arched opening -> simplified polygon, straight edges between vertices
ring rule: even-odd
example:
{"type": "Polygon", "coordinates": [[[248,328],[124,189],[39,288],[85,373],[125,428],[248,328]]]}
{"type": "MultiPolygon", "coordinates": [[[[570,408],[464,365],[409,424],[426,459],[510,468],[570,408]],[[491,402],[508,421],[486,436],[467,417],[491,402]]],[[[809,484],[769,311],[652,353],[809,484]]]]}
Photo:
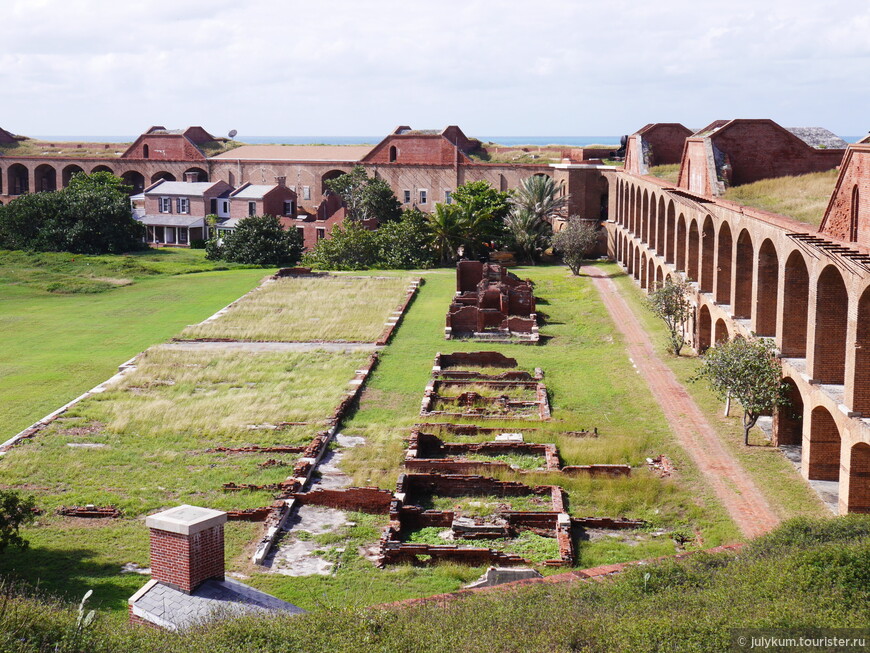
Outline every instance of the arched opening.
{"type": "Polygon", "coordinates": [[[99,172],[105,172],[112,173],[113,175],[113,170],[109,167],[105,165],[97,165],[92,169],[91,174],[99,172]]]}
{"type": "Polygon", "coordinates": [[[652,256],[650,256],[648,261],[647,272],[647,290],[651,292],[655,290],[655,264],[653,260],[652,256]]]}
{"type": "Polygon", "coordinates": [[[84,170],[80,166],[73,164],[64,167],[61,174],[62,182],[62,186],[66,187],[69,185],[70,181],[75,174],[80,173],[84,173],[84,170]]]}
{"type": "Polygon", "coordinates": [[[684,218],[683,214],[680,214],[677,225],[676,244],[676,267],[678,271],[685,271],[686,267],[686,244],[687,238],[685,218],[684,218]]]}
{"type": "Polygon", "coordinates": [[[692,220],[689,230],[688,247],[687,278],[692,281],[697,281],[699,276],[699,247],[700,243],[699,232],[697,221],[692,220]]]}
{"type": "Polygon", "coordinates": [[[859,197],[859,189],[857,185],[855,185],[852,190],[850,213],[850,242],[857,242],[858,238],[859,197]]]}
{"type": "Polygon", "coordinates": [[[712,342],[711,338],[712,334],[712,321],[709,309],[706,305],[702,305],[699,310],[698,315],[698,343],[697,350],[699,354],[703,353],[711,346],[712,342]]]}
{"type": "Polygon", "coordinates": [[[132,188],[131,194],[138,194],[144,192],[145,183],[145,179],[143,175],[137,171],[130,170],[124,173],[121,176],[125,183],[132,188]]]}
{"type": "Polygon", "coordinates": [[[175,176],[168,172],[164,171],[160,171],[152,175],[151,180],[151,184],[155,183],[160,180],[171,181],[176,181],[175,176]]]}
{"type": "Polygon", "coordinates": [[[733,245],[730,227],[727,222],[723,222],[720,228],[717,247],[718,255],[715,298],[717,303],[727,305],[731,305],[732,247],[733,245]]]}
{"type": "Polygon", "coordinates": [[[47,164],[42,164],[36,167],[34,174],[36,191],[39,192],[53,191],[57,190],[57,176],[55,168],[47,164]]]}
{"type": "Polygon", "coordinates": [[[397,158],[397,150],[396,146],[392,145],[389,149],[389,162],[396,162],[397,158]]]}
{"type": "Polygon", "coordinates": [[[20,195],[30,192],[29,183],[29,176],[27,168],[21,164],[14,164],[9,167],[7,172],[8,182],[8,195],[20,195]]]}
{"type": "Polygon", "coordinates": [[[714,341],[716,344],[729,341],[729,334],[727,326],[724,320],[720,318],[716,321],[715,325],[714,336],[714,341]]]}
{"type": "Polygon", "coordinates": [[[772,337],[776,336],[776,327],[778,310],[778,257],[774,244],[767,238],[759,248],[757,279],[757,294],[755,331],[758,335],[772,337]]]}
{"type": "Polygon", "coordinates": [[[661,288],[663,285],[663,270],[661,266],[658,266],[656,270],[656,274],[655,289],[661,288]]]}
{"type": "Polygon", "coordinates": [[[645,243],[649,243],[649,222],[650,222],[648,194],[646,190],[643,191],[642,201],[640,233],[641,240],[645,243]]]}
{"type": "Polygon", "coordinates": [[[646,289],[647,287],[647,259],[645,251],[641,256],[640,263],[640,287],[646,289]]]}
{"type": "Polygon", "coordinates": [[[328,189],[325,182],[338,178],[346,174],[345,171],[335,169],[327,172],[321,176],[321,187],[320,191],[322,196],[326,196],[328,193],[328,189]]]}
{"type": "Polygon", "coordinates": [[[737,241],[735,267],[734,317],[741,318],[751,318],[752,302],[753,268],[754,258],[752,241],[748,231],[744,229],[740,234],[737,241]]]}
{"type": "MultiPolygon", "coordinates": [[[[601,176],[599,183],[599,219],[602,221],[607,221],[609,217],[609,183],[606,176],[601,176]]],[[[564,194],[565,189],[563,185],[562,190],[564,194]]]]}
{"type": "Polygon", "coordinates": [[[666,222],[664,198],[660,196],[658,204],[657,217],[657,233],[655,241],[655,247],[656,251],[660,256],[664,256],[666,251],[666,222]]]}
{"type": "Polygon", "coordinates": [[[633,226],[632,232],[636,237],[641,237],[641,191],[638,187],[635,191],[633,226]]]}
{"type": "Polygon", "coordinates": [[[630,240],[627,240],[626,243],[626,260],[625,260],[627,272],[632,276],[634,269],[634,259],[633,246],[630,240]]]}
{"type": "MultiPolygon", "coordinates": [[[[4,195],[3,178],[3,171],[1,167],[0,169],[0,195],[4,195]]],[[[2,205],[2,202],[0,202],[0,205],[2,205]]]]}
{"type": "Polygon", "coordinates": [[[201,168],[197,167],[187,168],[183,174],[183,178],[185,181],[200,182],[205,182],[209,181],[207,172],[201,168]]]}
{"type": "Polygon", "coordinates": [[[633,276],[635,280],[640,280],[641,274],[641,260],[640,251],[635,245],[634,250],[634,261],[633,276]]]}
{"type": "Polygon", "coordinates": [[[675,210],[673,201],[668,202],[666,232],[664,250],[666,263],[674,264],[674,241],[676,236],[675,227],[675,210]]]}
{"type": "Polygon", "coordinates": [[[809,278],[807,266],[802,255],[797,251],[793,251],[787,259],[784,272],[784,285],[783,314],[789,317],[783,320],[781,351],[784,357],[806,358],[807,330],[809,299],[809,278]]]}
{"type": "Polygon", "coordinates": [[[779,406],[776,410],[774,424],[774,445],[794,445],[798,446],[802,445],[804,404],[800,391],[794,381],[786,376],[782,381],[785,388],[786,403],[779,406]]]}
{"type": "Polygon", "coordinates": [[[811,416],[811,422],[808,440],[808,460],[807,479],[814,480],[839,481],[841,440],[839,430],[833,418],[826,408],[820,406],[813,409],[811,416]]]}
{"type": "Polygon", "coordinates": [[[811,376],[823,384],[844,384],[848,314],[848,294],[841,275],[835,266],[829,265],[823,271],[819,278],[817,286],[815,314],[815,332],[813,358],[811,376]]]}
{"type": "Polygon", "coordinates": [[[866,417],[870,417],[870,287],[861,294],[857,309],[857,329],[855,349],[854,375],[851,406],[853,410],[861,413],[866,417]]]}
{"type": "Polygon", "coordinates": [[[711,216],[707,215],[704,220],[703,227],[701,234],[701,266],[699,284],[701,292],[705,292],[712,293],[714,285],[715,241],[715,230],[711,216]]]}
{"type": "Polygon", "coordinates": [[[147,144],[143,144],[143,148],[142,150],[143,154],[143,158],[148,159],[150,156],[150,152],[149,145],[147,144]]]}
{"type": "Polygon", "coordinates": [[[858,443],[853,446],[850,453],[848,502],[847,509],[849,513],[870,513],[870,445],[863,443],[858,443]]]}

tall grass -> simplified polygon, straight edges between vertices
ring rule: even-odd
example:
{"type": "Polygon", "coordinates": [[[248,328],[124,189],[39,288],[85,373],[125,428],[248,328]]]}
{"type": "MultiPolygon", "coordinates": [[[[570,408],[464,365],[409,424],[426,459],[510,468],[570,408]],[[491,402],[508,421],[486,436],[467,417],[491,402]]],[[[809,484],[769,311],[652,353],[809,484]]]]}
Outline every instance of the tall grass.
{"type": "Polygon", "coordinates": [[[728,189],[723,197],[734,202],[776,213],[816,226],[820,225],[835,185],[838,174],[837,169],[825,172],[813,173],[796,176],[788,176],[762,180],[728,189]]]}
{"type": "Polygon", "coordinates": [[[182,338],[227,338],[241,340],[289,341],[347,341],[374,342],[383,330],[387,319],[402,300],[408,284],[404,277],[382,278],[347,276],[325,276],[321,277],[287,277],[266,284],[242,299],[223,315],[212,321],[189,327],[182,332],[182,338]]]}

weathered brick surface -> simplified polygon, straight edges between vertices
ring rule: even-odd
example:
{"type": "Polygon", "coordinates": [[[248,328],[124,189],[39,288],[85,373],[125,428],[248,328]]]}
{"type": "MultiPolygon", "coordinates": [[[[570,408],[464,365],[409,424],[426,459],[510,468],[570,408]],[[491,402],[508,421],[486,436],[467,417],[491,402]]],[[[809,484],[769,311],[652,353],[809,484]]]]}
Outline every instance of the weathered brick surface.
{"type": "Polygon", "coordinates": [[[388,514],[393,497],[392,492],[374,487],[352,487],[341,489],[326,489],[322,488],[309,492],[295,494],[294,497],[300,505],[318,505],[343,510],[363,512],[373,514],[388,514]]]}
{"type": "Polygon", "coordinates": [[[222,580],[224,576],[224,541],[223,526],[219,525],[190,535],[184,535],[151,528],[151,560],[152,578],[169,584],[185,592],[191,592],[204,581],[213,578],[222,580]]]}

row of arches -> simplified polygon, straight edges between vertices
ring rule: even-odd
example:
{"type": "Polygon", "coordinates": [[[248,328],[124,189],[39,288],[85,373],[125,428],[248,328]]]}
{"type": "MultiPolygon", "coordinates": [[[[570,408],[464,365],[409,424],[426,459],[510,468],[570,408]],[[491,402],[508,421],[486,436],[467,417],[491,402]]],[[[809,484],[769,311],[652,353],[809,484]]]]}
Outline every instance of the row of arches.
{"type": "MultiPolygon", "coordinates": [[[[4,169],[0,166],[0,195],[16,196],[32,192],[52,191],[67,187],[75,173],[115,172],[109,165],[99,164],[86,168],[78,164],[70,164],[59,168],[47,163],[36,166],[32,174],[26,166],[20,163],[13,163],[4,169]]],[[[132,189],[131,194],[137,194],[143,192],[146,186],[161,180],[177,181],[176,176],[167,171],[158,171],[146,178],[140,171],[128,170],[119,175],[132,189]]],[[[208,181],[208,171],[198,167],[192,167],[184,171],[184,178],[194,174],[197,181],[208,181]]]]}

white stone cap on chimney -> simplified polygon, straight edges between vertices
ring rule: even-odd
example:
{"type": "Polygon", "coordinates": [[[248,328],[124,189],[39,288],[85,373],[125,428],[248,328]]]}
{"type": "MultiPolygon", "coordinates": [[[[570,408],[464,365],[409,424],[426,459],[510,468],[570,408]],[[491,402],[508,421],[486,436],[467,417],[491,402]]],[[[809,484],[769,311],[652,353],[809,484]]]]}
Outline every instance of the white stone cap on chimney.
{"type": "Polygon", "coordinates": [[[227,521],[227,514],[222,511],[188,505],[181,505],[147,517],[145,521],[149,528],[185,535],[191,535],[212,527],[221,525],[227,521]]]}

